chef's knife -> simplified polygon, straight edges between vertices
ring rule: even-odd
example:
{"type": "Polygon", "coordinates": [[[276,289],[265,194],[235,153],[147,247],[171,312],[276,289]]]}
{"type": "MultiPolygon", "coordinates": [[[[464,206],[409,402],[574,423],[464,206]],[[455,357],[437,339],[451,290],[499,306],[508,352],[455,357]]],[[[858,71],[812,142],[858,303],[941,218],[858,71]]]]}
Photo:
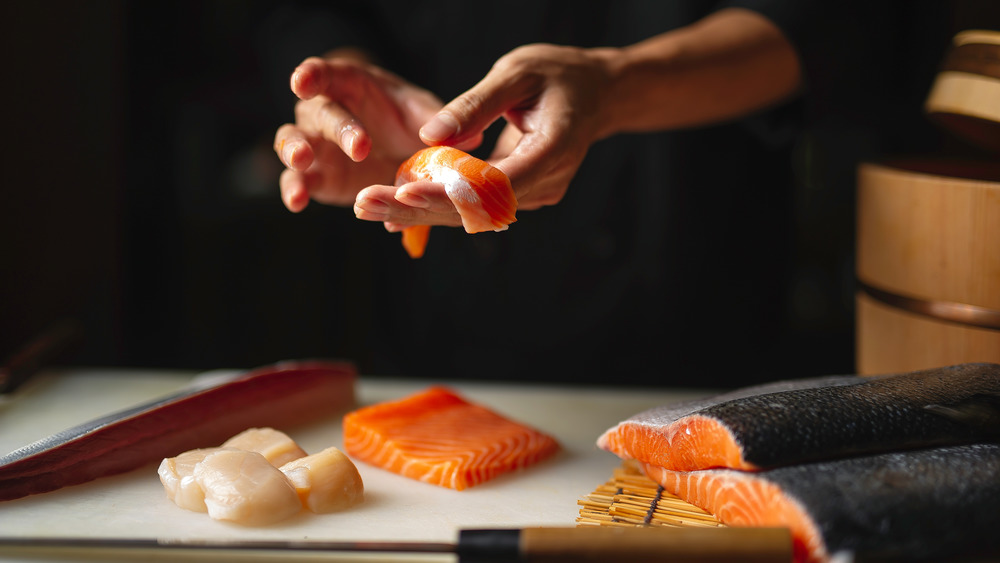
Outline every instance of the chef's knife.
{"type": "Polygon", "coordinates": [[[460,531],[457,543],[439,542],[278,540],[231,540],[136,538],[30,538],[0,537],[0,554],[5,548],[126,549],[202,550],[348,553],[457,554],[459,563],[538,562],[593,562],[608,563],[614,561],[645,562],[790,562],[792,558],[791,532],[784,528],[653,528],[593,526],[572,528],[470,529],[460,531]]]}

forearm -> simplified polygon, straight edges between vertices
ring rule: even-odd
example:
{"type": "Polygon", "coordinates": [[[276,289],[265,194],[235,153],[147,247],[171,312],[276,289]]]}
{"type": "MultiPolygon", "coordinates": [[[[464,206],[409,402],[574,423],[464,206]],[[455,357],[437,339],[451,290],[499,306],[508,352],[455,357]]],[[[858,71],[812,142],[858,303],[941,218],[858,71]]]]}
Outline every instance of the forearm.
{"type": "Polygon", "coordinates": [[[662,130],[704,125],[738,117],[780,102],[792,96],[799,89],[801,72],[797,53],[778,28],[761,15],[748,10],[732,8],[720,11],[687,27],[677,29],[621,49],[599,49],[592,52],[607,65],[611,80],[605,93],[602,137],[617,133],[662,130]]]}

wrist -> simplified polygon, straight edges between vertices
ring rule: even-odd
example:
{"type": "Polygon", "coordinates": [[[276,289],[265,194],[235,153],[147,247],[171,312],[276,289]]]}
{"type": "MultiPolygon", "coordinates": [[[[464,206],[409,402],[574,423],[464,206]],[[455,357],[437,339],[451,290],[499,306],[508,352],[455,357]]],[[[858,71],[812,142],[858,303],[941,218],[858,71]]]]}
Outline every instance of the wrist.
{"type": "Polygon", "coordinates": [[[620,84],[625,71],[625,57],[622,48],[598,47],[585,50],[586,56],[590,59],[598,77],[595,93],[597,98],[594,135],[596,140],[607,138],[621,132],[622,117],[626,110],[624,106],[628,104],[629,97],[620,92],[620,84]]]}

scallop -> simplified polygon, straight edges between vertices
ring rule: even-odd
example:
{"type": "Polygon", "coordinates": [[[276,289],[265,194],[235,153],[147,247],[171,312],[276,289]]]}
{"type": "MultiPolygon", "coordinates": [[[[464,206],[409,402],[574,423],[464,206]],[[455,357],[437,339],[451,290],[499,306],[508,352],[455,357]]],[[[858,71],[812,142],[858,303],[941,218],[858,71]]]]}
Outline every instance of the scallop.
{"type": "Polygon", "coordinates": [[[302,510],[302,504],[296,491],[284,473],[273,465],[260,453],[229,449],[221,449],[205,456],[194,468],[193,478],[205,493],[204,501],[209,517],[248,526],[267,525],[290,517],[302,510]]]}
{"type": "Polygon", "coordinates": [[[169,499],[182,508],[193,511],[206,512],[205,497],[204,491],[194,478],[194,469],[206,456],[221,450],[221,448],[204,448],[185,452],[175,457],[163,459],[158,468],[158,475],[169,499]]]}
{"type": "Polygon", "coordinates": [[[320,452],[288,462],[280,468],[294,487],[303,506],[316,513],[327,513],[342,510],[361,502],[364,496],[364,489],[361,477],[355,465],[345,454],[335,447],[330,447],[320,452]]]}
{"type": "Polygon", "coordinates": [[[306,456],[307,454],[294,440],[284,433],[272,428],[267,427],[263,428],[250,428],[236,435],[224,442],[222,446],[261,453],[273,466],[277,467],[296,459],[306,456]]]}

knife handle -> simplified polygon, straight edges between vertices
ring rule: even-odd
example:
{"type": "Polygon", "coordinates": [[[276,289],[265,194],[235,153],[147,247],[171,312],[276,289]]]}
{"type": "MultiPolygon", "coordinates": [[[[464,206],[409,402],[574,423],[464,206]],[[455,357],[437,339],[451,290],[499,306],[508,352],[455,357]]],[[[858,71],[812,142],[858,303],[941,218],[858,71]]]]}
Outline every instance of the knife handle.
{"type": "Polygon", "coordinates": [[[789,563],[792,559],[792,543],[790,531],[785,528],[746,528],[732,527],[710,528],[654,528],[596,526],[571,528],[527,528],[520,530],[461,530],[457,549],[460,563],[491,563],[501,561],[522,561],[535,563],[628,561],[633,562],[772,562],[789,563]]]}

